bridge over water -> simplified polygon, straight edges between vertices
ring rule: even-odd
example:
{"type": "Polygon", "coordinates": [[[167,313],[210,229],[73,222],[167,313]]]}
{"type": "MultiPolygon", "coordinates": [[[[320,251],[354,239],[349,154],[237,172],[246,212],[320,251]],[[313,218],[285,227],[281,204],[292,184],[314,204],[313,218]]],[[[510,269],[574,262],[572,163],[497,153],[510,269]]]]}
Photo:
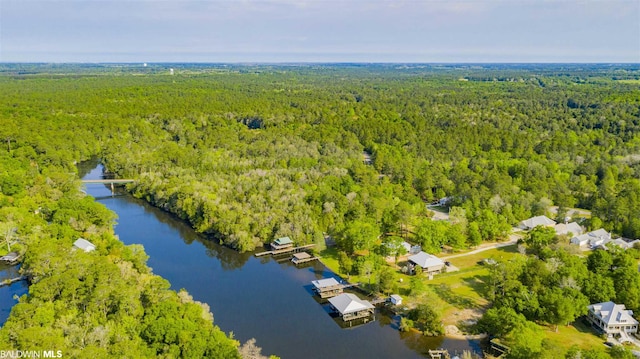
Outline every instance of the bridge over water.
{"type": "Polygon", "coordinates": [[[88,180],[82,180],[82,183],[86,185],[87,184],[109,184],[111,188],[112,196],[115,192],[115,185],[119,185],[136,182],[132,179],[90,179],[88,180]]]}
{"type": "Polygon", "coordinates": [[[123,184],[136,182],[132,179],[93,179],[91,180],[82,180],[82,183],[89,184],[123,184]]]}

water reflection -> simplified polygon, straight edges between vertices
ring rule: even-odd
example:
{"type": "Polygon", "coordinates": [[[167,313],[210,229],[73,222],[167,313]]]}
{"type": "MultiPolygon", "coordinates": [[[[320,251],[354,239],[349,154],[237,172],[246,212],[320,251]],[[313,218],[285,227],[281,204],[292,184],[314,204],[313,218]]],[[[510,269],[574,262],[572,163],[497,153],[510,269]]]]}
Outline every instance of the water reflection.
{"type": "MultiPolygon", "coordinates": [[[[125,244],[142,244],[150,257],[149,264],[156,273],[168,279],[174,289],[186,288],[195,299],[209,304],[217,324],[225,331],[233,331],[235,338],[242,342],[255,337],[264,354],[275,354],[283,358],[423,358],[427,350],[452,344],[449,339],[424,337],[418,333],[402,333],[398,331],[399,319],[384,310],[375,314],[375,323],[351,324],[348,330],[330,316],[326,302],[316,299],[310,288],[310,281],[330,277],[342,280],[316,260],[298,268],[285,257],[277,258],[266,257],[256,258],[250,253],[239,253],[193,231],[186,223],[167,213],[129,196],[110,197],[110,189],[92,185],[87,190],[92,196],[104,196],[101,202],[118,214],[119,220],[115,230],[125,244]]],[[[88,176],[100,176],[101,172],[99,168],[89,172],[88,176]]],[[[460,343],[468,346],[465,340],[460,343]]]]}
{"type": "MultiPolygon", "coordinates": [[[[17,302],[17,298],[28,293],[28,283],[24,280],[13,283],[13,284],[0,287],[0,324],[4,324],[8,317],[12,308],[17,302]]],[[[9,266],[4,264],[0,264],[0,281],[13,278],[20,276],[19,270],[20,266],[9,266]]]]}

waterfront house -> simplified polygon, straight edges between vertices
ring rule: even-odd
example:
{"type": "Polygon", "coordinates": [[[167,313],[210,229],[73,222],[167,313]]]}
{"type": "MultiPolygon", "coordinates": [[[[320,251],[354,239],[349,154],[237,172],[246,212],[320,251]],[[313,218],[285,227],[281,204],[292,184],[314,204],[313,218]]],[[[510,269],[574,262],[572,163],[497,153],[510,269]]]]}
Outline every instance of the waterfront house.
{"type": "Polygon", "coordinates": [[[20,258],[20,257],[19,253],[15,252],[11,252],[7,254],[1,257],[0,256],[0,261],[4,262],[8,264],[14,264],[18,262],[20,258]]]}
{"type": "Polygon", "coordinates": [[[412,268],[416,266],[420,266],[424,273],[431,275],[443,272],[445,268],[445,264],[442,260],[435,256],[422,251],[418,253],[407,258],[412,268]]]}
{"type": "Polygon", "coordinates": [[[554,227],[556,224],[556,222],[547,217],[543,215],[542,216],[538,216],[527,219],[521,222],[520,223],[519,228],[526,230],[529,230],[534,228],[538,226],[543,226],[554,227]]]}
{"type": "Polygon", "coordinates": [[[314,280],[312,283],[314,292],[322,298],[326,298],[333,297],[342,293],[344,286],[338,282],[335,278],[325,278],[327,279],[314,280]]]}
{"type": "Polygon", "coordinates": [[[272,250],[275,251],[279,250],[286,249],[293,247],[293,241],[288,237],[282,237],[277,239],[273,242],[270,244],[272,250]]]}
{"type": "Polygon", "coordinates": [[[85,252],[90,252],[95,250],[96,246],[90,242],[85,239],[81,238],[79,238],[74,242],[73,247],[75,249],[79,249],[84,251],[85,252]]]}
{"type": "Polygon", "coordinates": [[[639,322],[633,317],[633,313],[631,310],[627,310],[623,304],[616,304],[610,301],[608,302],[594,304],[587,306],[588,310],[587,319],[597,328],[602,332],[606,334],[610,337],[619,337],[623,339],[628,337],[628,335],[639,332],[638,331],[639,322]]]}
{"type": "Polygon", "coordinates": [[[329,299],[329,302],[332,308],[341,316],[344,321],[348,321],[369,316],[374,314],[375,308],[370,302],[360,299],[356,295],[348,293],[344,293],[329,299]]]}

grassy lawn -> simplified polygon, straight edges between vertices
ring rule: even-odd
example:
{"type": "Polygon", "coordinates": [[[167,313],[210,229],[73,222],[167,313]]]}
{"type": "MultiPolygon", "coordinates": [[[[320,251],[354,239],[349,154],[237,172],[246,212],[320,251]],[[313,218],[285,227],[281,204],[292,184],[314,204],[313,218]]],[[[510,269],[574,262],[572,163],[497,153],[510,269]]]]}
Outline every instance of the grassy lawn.
{"type": "Polygon", "coordinates": [[[373,284],[376,280],[375,275],[371,275],[371,278],[369,278],[365,275],[356,275],[352,274],[349,277],[340,272],[340,266],[338,260],[338,249],[335,247],[328,247],[320,252],[318,253],[321,258],[321,262],[326,266],[333,272],[337,274],[341,277],[348,280],[351,283],[358,283],[367,284],[370,280],[373,284]]]}
{"type": "Polygon", "coordinates": [[[442,318],[445,325],[453,324],[457,325],[460,320],[468,319],[459,315],[461,310],[467,309],[476,312],[481,312],[489,303],[485,296],[485,281],[488,274],[488,269],[477,265],[476,267],[451,273],[447,273],[435,276],[433,280],[426,280],[427,287],[438,297],[440,302],[438,306],[441,308],[442,318]]]}
{"type": "Polygon", "coordinates": [[[557,332],[554,331],[555,328],[542,327],[546,330],[547,339],[555,345],[565,348],[569,348],[574,345],[583,348],[588,348],[601,347],[605,341],[597,335],[595,333],[588,324],[584,323],[582,319],[578,319],[573,325],[567,326],[560,325],[557,332]]]}
{"type": "Polygon", "coordinates": [[[512,246],[503,247],[489,250],[478,253],[460,257],[448,259],[453,265],[461,269],[469,268],[477,265],[477,263],[483,259],[487,258],[491,258],[497,261],[503,261],[508,260],[517,256],[522,256],[517,249],[517,245],[510,245],[512,246]]]}
{"type": "Polygon", "coordinates": [[[335,273],[339,273],[339,265],[338,261],[337,256],[338,251],[336,247],[328,247],[318,253],[321,258],[321,262],[331,270],[335,273]]]}

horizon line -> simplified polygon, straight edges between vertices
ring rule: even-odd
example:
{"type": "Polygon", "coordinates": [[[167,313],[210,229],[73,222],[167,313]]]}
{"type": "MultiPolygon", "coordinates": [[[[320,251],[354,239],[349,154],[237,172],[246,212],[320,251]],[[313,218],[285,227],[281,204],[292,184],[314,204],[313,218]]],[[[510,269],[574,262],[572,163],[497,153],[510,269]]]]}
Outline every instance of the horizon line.
{"type": "Polygon", "coordinates": [[[555,64],[562,65],[583,65],[587,64],[598,65],[640,65],[640,61],[635,62],[631,61],[599,61],[591,62],[569,61],[565,62],[549,61],[451,61],[418,62],[414,61],[218,61],[214,62],[200,61],[103,61],[0,61],[2,65],[16,64],[49,65],[124,65],[165,64],[179,64],[240,65],[286,65],[309,64],[357,64],[374,65],[378,64],[417,65],[481,65],[492,64],[515,65],[555,64]]]}

